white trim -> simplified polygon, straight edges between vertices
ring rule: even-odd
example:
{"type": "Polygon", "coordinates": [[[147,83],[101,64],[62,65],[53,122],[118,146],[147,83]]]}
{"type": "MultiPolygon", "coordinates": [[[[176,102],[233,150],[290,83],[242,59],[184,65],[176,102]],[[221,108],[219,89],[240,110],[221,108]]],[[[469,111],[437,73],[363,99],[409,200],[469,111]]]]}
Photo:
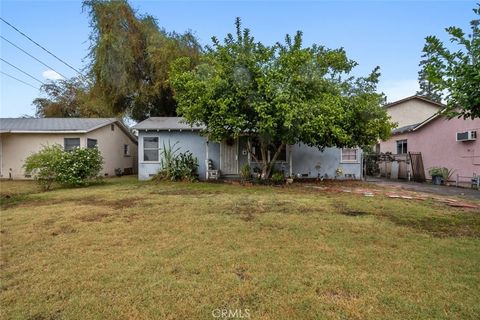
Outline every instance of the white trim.
{"type": "Polygon", "coordinates": [[[359,164],[360,162],[359,156],[360,156],[359,148],[339,148],[340,150],[340,163],[345,164],[359,164]],[[343,150],[346,149],[355,150],[356,154],[356,159],[354,160],[343,160],[343,150]]]}

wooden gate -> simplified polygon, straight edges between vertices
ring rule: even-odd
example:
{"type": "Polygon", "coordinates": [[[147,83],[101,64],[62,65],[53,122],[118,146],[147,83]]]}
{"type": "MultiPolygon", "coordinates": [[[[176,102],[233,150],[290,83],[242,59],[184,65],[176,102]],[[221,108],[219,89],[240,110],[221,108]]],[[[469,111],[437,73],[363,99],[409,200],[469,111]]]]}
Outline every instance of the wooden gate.
{"type": "Polygon", "coordinates": [[[417,182],[424,182],[426,181],[425,174],[421,152],[409,152],[408,154],[410,158],[412,171],[412,180],[416,181],[417,182]]]}

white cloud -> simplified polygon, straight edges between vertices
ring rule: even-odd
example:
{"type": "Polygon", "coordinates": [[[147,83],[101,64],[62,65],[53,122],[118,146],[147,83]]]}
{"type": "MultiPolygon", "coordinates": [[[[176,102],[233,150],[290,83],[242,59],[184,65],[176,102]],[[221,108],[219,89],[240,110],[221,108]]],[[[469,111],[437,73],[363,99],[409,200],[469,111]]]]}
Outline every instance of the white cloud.
{"type": "Polygon", "coordinates": [[[408,80],[396,80],[384,81],[379,84],[378,88],[379,92],[383,92],[387,97],[387,102],[392,102],[414,95],[419,89],[418,79],[408,80]]]}
{"type": "Polygon", "coordinates": [[[47,70],[43,72],[42,71],[42,75],[45,79],[52,80],[57,80],[64,79],[63,77],[53,70],[47,70]]]}

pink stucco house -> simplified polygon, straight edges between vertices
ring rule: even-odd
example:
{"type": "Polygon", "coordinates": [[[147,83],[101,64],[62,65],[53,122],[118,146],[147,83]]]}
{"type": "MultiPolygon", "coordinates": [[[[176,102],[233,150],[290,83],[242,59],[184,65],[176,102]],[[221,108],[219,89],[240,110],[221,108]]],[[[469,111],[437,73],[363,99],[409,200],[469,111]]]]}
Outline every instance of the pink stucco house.
{"type": "Polygon", "coordinates": [[[454,118],[449,120],[442,116],[441,113],[437,113],[422,121],[416,124],[407,125],[394,130],[390,140],[380,142],[380,152],[390,152],[395,155],[407,154],[409,152],[421,152],[423,160],[423,164],[426,179],[431,178],[428,172],[429,168],[434,167],[444,167],[455,170],[451,180],[455,180],[456,176],[471,177],[475,175],[480,175],[480,119],[469,120],[454,118]]]}

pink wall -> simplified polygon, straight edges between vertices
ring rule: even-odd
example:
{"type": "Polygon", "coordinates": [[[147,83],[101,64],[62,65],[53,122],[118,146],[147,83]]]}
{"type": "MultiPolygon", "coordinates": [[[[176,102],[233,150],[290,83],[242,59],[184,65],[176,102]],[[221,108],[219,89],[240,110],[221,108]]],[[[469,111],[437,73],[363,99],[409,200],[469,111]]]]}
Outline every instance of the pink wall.
{"type": "Polygon", "coordinates": [[[435,166],[444,167],[455,170],[451,179],[455,180],[456,174],[464,176],[480,175],[480,119],[471,120],[455,119],[448,120],[439,117],[435,119],[413,132],[393,136],[388,140],[380,143],[380,151],[396,153],[396,140],[408,139],[408,151],[413,152],[421,152],[427,179],[429,180],[428,169],[435,166]],[[476,130],[478,138],[474,141],[462,142],[456,142],[456,132],[463,132],[468,130],[476,130]]]}

